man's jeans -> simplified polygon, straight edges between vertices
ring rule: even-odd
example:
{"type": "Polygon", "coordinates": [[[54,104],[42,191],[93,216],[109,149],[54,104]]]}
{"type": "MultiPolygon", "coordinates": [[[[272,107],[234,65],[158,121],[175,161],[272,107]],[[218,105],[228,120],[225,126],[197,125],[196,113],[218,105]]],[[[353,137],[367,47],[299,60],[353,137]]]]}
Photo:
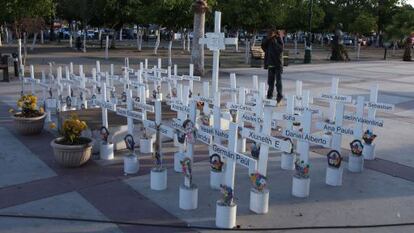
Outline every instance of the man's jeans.
{"type": "Polygon", "coordinates": [[[282,89],[281,71],[276,69],[275,67],[269,67],[268,70],[268,87],[267,98],[272,98],[275,84],[275,80],[276,82],[277,100],[278,101],[279,101],[283,98],[282,89]]]}

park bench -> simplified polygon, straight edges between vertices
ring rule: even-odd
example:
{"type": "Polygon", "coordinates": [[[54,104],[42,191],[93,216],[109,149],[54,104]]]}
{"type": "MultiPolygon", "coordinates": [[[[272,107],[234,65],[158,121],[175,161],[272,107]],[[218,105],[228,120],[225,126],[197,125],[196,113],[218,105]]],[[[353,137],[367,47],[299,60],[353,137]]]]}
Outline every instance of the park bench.
{"type": "Polygon", "coordinates": [[[250,50],[251,54],[251,67],[262,67],[262,61],[264,58],[265,53],[264,52],[260,46],[252,46],[250,50]]]}
{"type": "MultiPolygon", "coordinates": [[[[252,59],[251,64],[252,67],[261,67],[262,65],[261,59],[262,61],[264,58],[265,53],[264,52],[260,46],[253,46],[251,49],[251,55],[252,59]]],[[[284,50],[283,55],[283,64],[284,66],[288,66],[289,60],[289,50],[284,50]]]]}
{"type": "Polygon", "coordinates": [[[264,52],[260,46],[252,46],[251,49],[251,53],[252,59],[264,59],[265,52],[264,54],[264,52]]]}

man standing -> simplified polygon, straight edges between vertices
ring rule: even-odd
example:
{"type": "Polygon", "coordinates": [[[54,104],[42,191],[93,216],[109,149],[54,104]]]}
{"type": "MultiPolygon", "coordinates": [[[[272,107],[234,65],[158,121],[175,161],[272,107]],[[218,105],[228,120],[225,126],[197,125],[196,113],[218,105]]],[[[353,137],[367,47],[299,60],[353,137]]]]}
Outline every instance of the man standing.
{"type": "Polygon", "coordinates": [[[276,99],[279,106],[283,98],[282,89],[282,77],[281,77],[283,70],[283,64],[282,60],[283,52],[283,42],[280,31],[273,29],[268,32],[267,38],[264,39],[261,45],[262,48],[265,53],[264,64],[264,68],[268,70],[268,84],[267,99],[272,99],[275,83],[276,80],[276,85],[277,97],[276,99]]]}

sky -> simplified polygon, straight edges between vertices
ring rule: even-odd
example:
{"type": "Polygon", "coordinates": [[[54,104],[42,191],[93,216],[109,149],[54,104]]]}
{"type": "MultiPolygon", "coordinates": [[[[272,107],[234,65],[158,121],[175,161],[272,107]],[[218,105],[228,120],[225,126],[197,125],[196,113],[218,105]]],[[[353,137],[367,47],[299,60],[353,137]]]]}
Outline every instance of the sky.
{"type": "Polygon", "coordinates": [[[414,0],[407,0],[407,3],[412,4],[410,5],[414,6],[414,0]]]}

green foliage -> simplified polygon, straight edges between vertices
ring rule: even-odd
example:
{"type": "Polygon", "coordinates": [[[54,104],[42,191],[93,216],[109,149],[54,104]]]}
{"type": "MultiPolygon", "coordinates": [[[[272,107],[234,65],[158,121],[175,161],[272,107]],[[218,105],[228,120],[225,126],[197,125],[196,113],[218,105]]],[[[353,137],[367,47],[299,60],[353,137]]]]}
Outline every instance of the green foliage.
{"type": "Polygon", "coordinates": [[[283,28],[289,12],[287,10],[292,1],[294,0],[227,0],[218,1],[217,9],[223,12],[223,24],[230,28],[236,29],[241,28],[248,30],[250,33],[260,29],[264,29],[273,26],[283,28]]]}
{"type": "Polygon", "coordinates": [[[373,15],[366,13],[361,13],[361,14],[357,16],[354,22],[350,24],[349,29],[350,32],[359,33],[359,34],[368,35],[376,30],[376,23],[377,19],[373,15]]]}
{"type": "MultiPolygon", "coordinates": [[[[284,24],[286,29],[293,31],[301,30],[306,31],[309,29],[309,5],[310,1],[306,0],[298,0],[288,7],[288,16],[284,24]]],[[[318,1],[314,1],[312,8],[312,21],[311,23],[312,31],[318,31],[318,30],[323,22],[325,16],[325,12],[317,2],[318,1]]]]}
{"type": "Polygon", "coordinates": [[[397,10],[397,12],[392,18],[392,23],[386,27],[386,38],[390,40],[400,40],[410,35],[410,33],[414,32],[414,9],[412,6],[406,5],[397,10]]]}
{"type": "Polygon", "coordinates": [[[53,14],[55,10],[55,5],[53,0],[0,0],[0,19],[4,22],[8,22],[13,25],[16,34],[20,39],[23,31],[32,32],[37,31],[44,27],[44,19],[50,18],[53,14]]]}
{"type": "MultiPolygon", "coordinates": [[[[25,18],[42,18],[46,21],[55,16],[61,19],[81,21],[83,25],[100,26],[118,29],[128,24],[148,24],[152,23],[175,30],[192,27],[194,13],[192,7],[194,0],[0,0],[0,21],[14,23],[25,18]]],[[[412,7],[402,5],[400,0],[313,0],[312,31],[332,31],[337,23],[343,23],[344,31],[363,34],[368,34],[374,31],[386,31],[388,35],[400,37],[412,28],[412,7]]],[[[311,0],[207,0],[211,12],[206,13],[206,25],[212,27],[214,21],[212,11],[219,10],[223,12],[222,23],[229,29],[244,29],[251,32],[265,29],[272,26],[290,31],[302,30],[308,31],[309,4],[311,0]]]]}
{"type": "Polygon", "coordinates": [[[46,18],[51,16],[54,11],[54,4],[53,0],[0,0],[0,17],[2,17],[2,20],[6,20],[11,22],[20,20],[24,18],[35,18],[42,17],[46,18]]]}

